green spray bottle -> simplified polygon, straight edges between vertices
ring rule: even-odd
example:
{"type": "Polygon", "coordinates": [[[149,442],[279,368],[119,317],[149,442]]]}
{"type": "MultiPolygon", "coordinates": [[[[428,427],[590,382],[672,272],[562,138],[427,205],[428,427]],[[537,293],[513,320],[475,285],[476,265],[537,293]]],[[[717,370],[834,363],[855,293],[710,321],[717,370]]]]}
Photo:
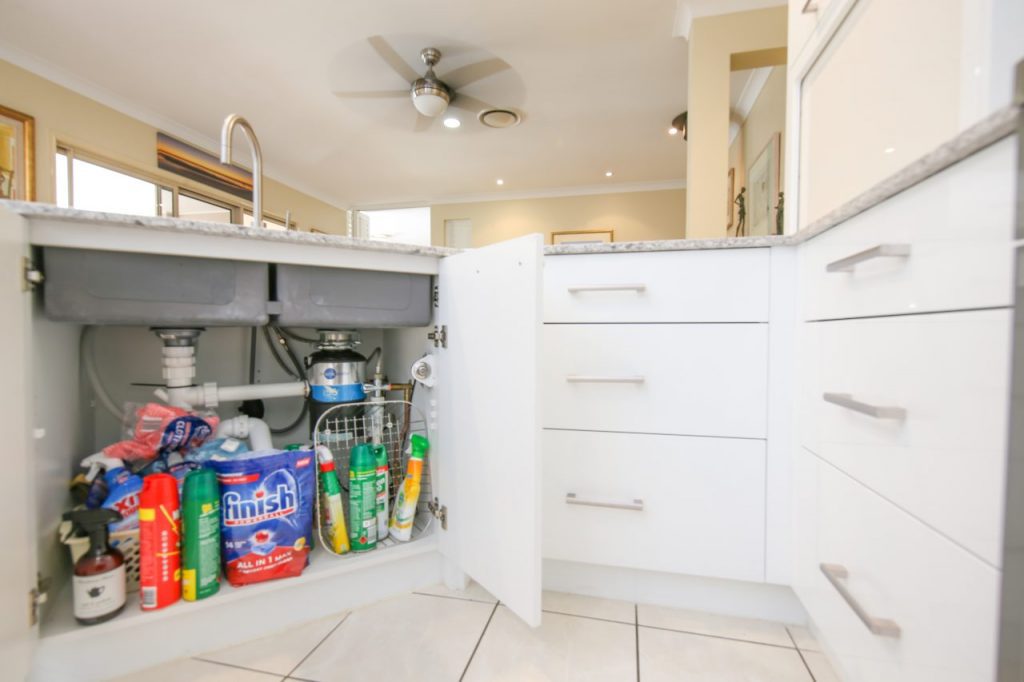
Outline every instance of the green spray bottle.
{"type": "Polygon", "coordinates": [[[375,481],[376,489],[377,536],[381,541],[388,536],[389,514],[389,465],[387,451],[384,445],[374,444],[373,449],[376,462],[376,477],[375,481]]]}
{"type": "Polygon", "coordinates": [[[376,470],[376,457],[370,444],[361,444],[352,448],[350,455],[349,470],[349,527],[350,545],[353,552],[369,551],[375,548],[377,539],[376,470]]]}
{"type": "Polygon", "coordinates": [[[182,596],[187,601],[195,601],[214,595],[220,588],[220,491],[215,472],[211,469],[200,469],[189,473],[184,480],[182,514],[182,596]]]}

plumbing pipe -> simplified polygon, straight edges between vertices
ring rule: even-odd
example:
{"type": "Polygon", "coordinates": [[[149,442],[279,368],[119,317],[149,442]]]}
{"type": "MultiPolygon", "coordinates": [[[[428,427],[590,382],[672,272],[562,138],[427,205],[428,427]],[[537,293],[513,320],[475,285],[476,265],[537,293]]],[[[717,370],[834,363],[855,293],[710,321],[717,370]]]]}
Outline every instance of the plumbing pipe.
{"type": "Polygon", "coordinates": [[[215,383],[208,383],[198,386],[160,388],[153,392],[159,398],[175,406],[190,408],[197,405],[213,408],[224,402],[292,397],[306,397],[308,388],[305,382],[288,382],[288,383],[243,385],[218,387],[215,383]]]}
{"type": "Polygon", "coordinates": [[[226,438],[231,437],[243,439],[248,439],[252,450],[257,451],[272,449],[273,445],[269,426],[262,420],[242,415],[219,422],[216,432],[216,438],[226,438]]]}
{"type": "Polygon", "coordinates": [[[86,374],[95,395],[100,405],[104,408],[119,421],[123,418],[123,411],[119,409],[102,384],[95,365],[92,340],[95,328],[91,326],[85,326],[82,330],[80,341],[80,358],[86,374]]]}

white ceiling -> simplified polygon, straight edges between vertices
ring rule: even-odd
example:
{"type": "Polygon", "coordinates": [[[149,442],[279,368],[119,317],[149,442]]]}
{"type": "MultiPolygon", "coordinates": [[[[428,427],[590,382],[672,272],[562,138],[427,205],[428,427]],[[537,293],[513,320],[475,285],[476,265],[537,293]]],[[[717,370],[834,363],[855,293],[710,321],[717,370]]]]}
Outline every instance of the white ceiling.
{"type": "Polygon", "coordinates": [[[681,183],[685,176],[685,141],[665,134],[669,121],[686,107],[687,42],[673,35],[676,0],[517,0],[503,4],[474,0],[306,0],[297,3],[262,0],[185,0],[161,4],[136,0],[6,0],[0,30],[0,55],[86,90],[195,141],[213,145],[225,115],[236,111],[250,119],[261,141],[267,173],[339,206],[363,207],[438,202],[500,192],[521,193],[681,183]],[[514,107],[525,113],[523,123],[514,129],[490,130],[464,115],[462,129],[448,130],[437,124],[425,132],[414,132],[415,114],[409,99],[342,100],[331,91],[398,89],[405,85],[366,40],[380,34],[419,72],[418,50],[431,44],[445,53],[437,74],[484,59],[503,59],[511,68],[467,87],[465,93],[494,105],[514,107]]]}

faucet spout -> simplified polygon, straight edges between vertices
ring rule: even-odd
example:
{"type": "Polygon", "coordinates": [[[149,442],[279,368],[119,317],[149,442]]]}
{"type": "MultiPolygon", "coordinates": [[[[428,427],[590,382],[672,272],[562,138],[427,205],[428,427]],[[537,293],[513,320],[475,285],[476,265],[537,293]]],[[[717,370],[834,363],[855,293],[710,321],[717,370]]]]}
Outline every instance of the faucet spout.
{"type": "Polygon", "coordinates": [[[221,163],[232,164],[232,136],[236,127],[240,128],[251,149],[252,156],[253,196],[252,200],[253,216],[253,227],[263,227],[262,192],[262,155],[260,146],[252,127],[244,118],[237,114],[231,114],[225,118],[222,128],[220,158],[221,163]]]}

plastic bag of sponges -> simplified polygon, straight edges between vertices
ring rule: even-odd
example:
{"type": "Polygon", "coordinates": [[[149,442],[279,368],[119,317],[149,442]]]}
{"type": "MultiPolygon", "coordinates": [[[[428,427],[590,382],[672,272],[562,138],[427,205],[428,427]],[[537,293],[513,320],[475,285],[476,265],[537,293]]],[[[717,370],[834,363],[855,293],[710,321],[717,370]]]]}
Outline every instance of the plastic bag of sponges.
{"type": "Polygon", "coordinates": [[[127,461],[148,460],[174,452],[186,452],[201,445],[215,432],[220,419],[212,412],[201,413],[157,403],[147,403],[127,411],[129,423],[125,425],[130,437],[102,449],[106,456],[127,461]]]}

